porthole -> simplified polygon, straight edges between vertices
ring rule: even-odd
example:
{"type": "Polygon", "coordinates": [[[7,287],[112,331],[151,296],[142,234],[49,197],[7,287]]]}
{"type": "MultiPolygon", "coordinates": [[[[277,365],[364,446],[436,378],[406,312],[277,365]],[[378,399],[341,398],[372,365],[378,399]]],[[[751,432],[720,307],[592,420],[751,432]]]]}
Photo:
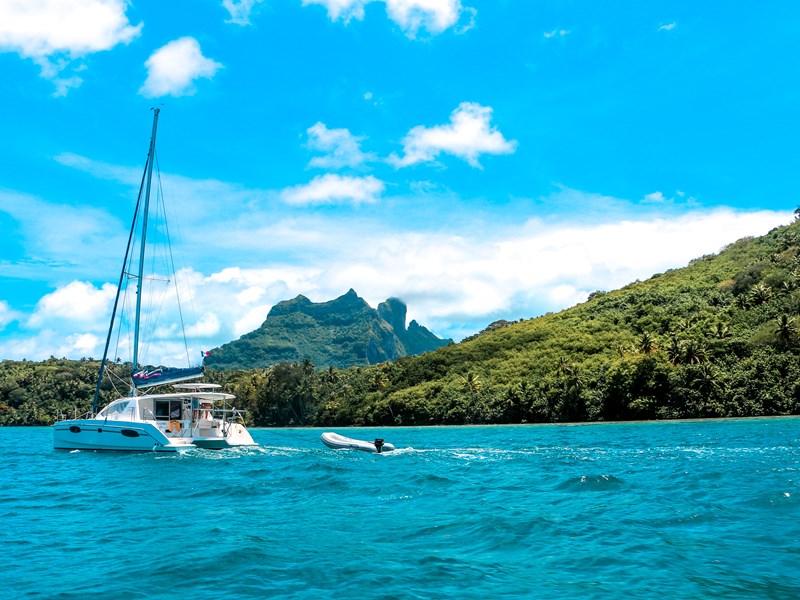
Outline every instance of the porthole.
{"type": "Polygon", "coordinates": [[[135,438],[139,437],[139,433],[137,431],[128,429],[123,429],[122,431],[121,429],[121,434],[126,437],[135,438]]]}
{"type": "Polygon", "coordinates": [[[75,433],[80,433],[81,431],[80,427],[74,425],[69,427],[70,432],[75,433]]]}

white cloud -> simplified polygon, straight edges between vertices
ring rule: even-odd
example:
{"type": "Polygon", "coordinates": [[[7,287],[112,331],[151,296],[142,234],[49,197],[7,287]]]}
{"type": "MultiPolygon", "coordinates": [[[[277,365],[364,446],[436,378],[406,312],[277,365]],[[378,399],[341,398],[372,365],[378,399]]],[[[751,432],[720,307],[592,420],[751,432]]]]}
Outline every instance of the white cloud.
{"type": "Polygon", "coordinates": [[[23,58],[31,59],[41,68],[41,76],[52,81],[56,86],[55,96],[62,96],[83,82],[78,75],[62,75],[68,68],[78,72],[83,66],[73,67],[73,62],[77,59],[98,52],[108,50],[121,43],[126,44],[141,33],[142,24],[131,26],[125,13],[129,4],[124,0],[34,0],[15,1],[0,2],[0,52],[15,52],[23,58]]]}
{"type": "Polygon", "coordinates": [[[212,337],[219,333],[221,329],[221,324],[217,315],[212,312],[206,312],[197,320],[192,329],[193,334],[198,337],[207,338],[212,337]]]}
{"type": "Polygon", "coordinates": [[[139,93],[146,97],[177,96],[193,95],[195,92],[194,81],[199,78],[211,79],[223,65],[204,56],[197,40],[191,37],[184,37],[173,41],[155,51],[145,63],[148,70],[148,76],[139,93]]]}
{"type": "Polygon", "coordinates": [[[76,356],[87,357],[96,354],[100,346],[100,338],[96,335],[89,333],[78,333],[66,337],[64,345],[60,346],[57,352],[57,356],[76,356]]]}
{"type": "MultiPolygon", "coordinates": [[[[319,5],[325,8],[331,21],[341,20],[346,24],[353,20],[363,20],[365,16],[365,8],[367,4],[384,3],[388,18],[398,24],[408,37],[415,38],[419,31],[425,30],[432,34],[439,34],[462,23],[456,30],[457,34],[472,29],[477,12],[474,8],[462,6],[461,0],[302,0],[302,6],[319,5]]],[[[263,0],[222,0],[222,6],[229,12],[230,17],[226,22],[242,25],[249,25],[252,13],[263,0]]]]}
{"type": "Polygon", "coordinates": [[[230,19],[225,21],[239,25],[249,25],[251,14],[256,5],[260,4],[264,0],[223,0],[222,5],[230,14],[230,19]]]}
{"type": "Polygon", "coordinates": [[[474,167],[480,167],[479,156],[483,154],[506,154],[515,152],[517,141],[507,141],[499,130],[491,125],[491,121],[493,109],[476,103],[463,102],[451,114],[449,124],[431,127],[417,126],[410,130],[403,140],[404,156],[398,157],[393,154],[388,160],[397,167],[409,166],[417,163],[434,161],[440,153],[451,154],[464,160],[474,167]]]}
{"type": "Polygon", "coordinates": [[[676,28],[677,24],[675,22],[671,22],[671,23],[661,25],[658,29],[658,31],[670,31],[676,28]]]}
{"type": "Polygon", "coordinates": [[[302,5],[305,6],[316,4],[324,6],[327,10],[330,19],[334,21],[341,19],[347,24],[351,19],[362,20],[364,17],[364,8],[366,4],[374,0],[302,0],[302,5]]]}
{"type": "Polygon", "coordinates": [[[564,37],[572,32],[568,30],[562,29],[555,29],[555,30],[544,32],[543,35],[544,38],[549,39],[559,37],[564,37]]]}
{"type": "Polygon", "coordinates": [[[321,168],[339,169],[345,167],[357,167],[368,160],[373,160],[374,156],[361,152],[360,143],[364,138],[354,136],[346,128],[336,129],[328,129],[324,123],[318,122],[307,130],[308,138],[308,147],[312,150],[326,153],[324,155],[315,157],[309,162],[309,166],[321,168]]]}
{"type": "Polygon", "coordinates": [[[646,203],[660,204],[668,201],[664,196],[662,192],[656,191],[657,192],[650,193],[645,195],[642,201],[646,203]]]}
{"type": "Polygon", "coordinates": [[[96,323],[99,318],[110,312],[110,307],[116,293],[116,286],[106,283],[99,289],[90,283],[81,281],[73,281],[40,299],[34,312],[28,321],[27,326],[36,328],[49,325],[54,326],[65,322],[78,323],[96,323]]]}
{"type": "Polygon", "coordinates": [[[141,178],[141,169],[120,166],[92,160],[73,153],[65,152],[59,154],[54,157],[55,161],[62,165],[82,171],[86,172],[98,178],[117,181],[130,185],[139,185],[141,178]]]}
{"type": "Polygon", "coordinates": [[[18,319],[18,314],[12,310],[9,304],[5,301],[0,300],[0,332],[9,324],[14,321],[18,319]]]}
{"type": "Polygon", "coordinates": [[[386,9],[390,19],[399,24],[404,31],[413,38],[420,29],[424,29],[434,34],[440,33],[453,26],[459,21],[463,9],[460,0],[386,0],[386,9]]]}
{"type": "Polygon", "coordinates": [[[373,176],[359,177],[342,176],[335,174],[326,174],[314,178],[310,183],[285,189],[281,193],[281,197],[284,202],[295,205],[341,204],[350,203],[355,205],[376,202],[384,190],[384,183],[373,176]]]}
{"type": "Polygon", "coordinates": [[[315,4],[324,6],[327,10],[329,18],[334,21],[342,19],[347,24],[351,19],[362,20],[365,14],[365,6],[370,3],[380,1],[384,3],[389,18],[400,26],[409,37],[414,38],[419,31],[424,29],[433,34],[437,34],[457,25],[465,16],[469,19],[468,23],[459,29],[460,33],[472,27],[472,22],[476,13],[475,9],[463,7],[460,0],[302,0],[303,6],[315,4]]]}
{"type": "Polygon", "coordinates": [[[142,25],[131,26],[125,14],[128,3],[123,0],[71,0],[67,2],[60,0],[27,0],[0,3],[0,50],[16,52],[25,58],[47,57],[61,53],[77,57],[109,49],[120,43],[128,43],[140,33],[142,25]]]}

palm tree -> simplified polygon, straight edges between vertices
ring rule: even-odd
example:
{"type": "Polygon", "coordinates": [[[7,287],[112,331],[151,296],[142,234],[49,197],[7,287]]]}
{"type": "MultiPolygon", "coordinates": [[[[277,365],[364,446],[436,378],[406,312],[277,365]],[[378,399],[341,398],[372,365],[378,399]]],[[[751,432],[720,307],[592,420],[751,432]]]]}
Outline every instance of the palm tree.
{"type": "Polygon", "coordinates": [[[586,385],[586,379],[578,366],[576,365],[572,367],[572,368],[568,376],[565,381],[565,391],[571,395],[577,397],[586,385]]]}
{"type": "Polygon", "coordinates": [[[468,372],[465,376],[462,377],[462,388],[467,391],[475,395],[482,389],[483,385],[480,379],[476,374],[472,372],[468,372]]]}
{"type": "Polygon", "coordinates": [[[680,364],[682,360],[683,356],[683,345],[675,336],[671,336],[670,344],[666,350],[668,357],[669,361],[674,365],[680,364]]]}
{"type": "Polygon", "coordinates": [[[736,304],[738,308],[742,310],[746,310],[750,305],[748,298],[746,294],[739,294],[736,298],[736,304]]]}
{"type": "Polygon", "coordinates": [[[728,326],[720,321],[715,323],[715,324],[711,332],[712,337],[719,339],[723,339],[731,336],[730,330],[728,326]]]}
{"type": "Polygon", "coordinates": [[[638,350],[643,354],[648,355],[652,353],[657,349],[655,337],[645,330],[642,334],[639,340],[638,350]]]}
{"type": "Polygon", "coordinates": [[[565,376],[569,374],[572,370],[572,366],[567,362],[566,358],[562,356],[559,360],[557,369],[560,374],[565,376]]]}
{"type": "Polygon", "coordinates": [[[373,389],[378,390],[384,390],[388,387],[390,382],[386,372],[381,370],[374,373],[372,379],[372,383],[373,389]]]}
{"type": "Polygon", "coordinates": [[[338,380],[338,376],[336,371],[333,366],[329,366],[328,370],[326,371],[323,380],[329,383],[336,383],[338,380]]]}
{"type": "Polygon", "coordinates": [[[750,290],[748,296],[749,301],[754,305],[760,305],[770,300],[772,296],[772,289],[767,285],[763,283],[757,283],[750,290]]]}
{"type": "Polygon", "coordinates": [[[706,362],[708,359],[708,355],[706,349],[693,340],[688,340],[683,345],[682,361],[686,364],[700,364],[706,362]]]}
{"type": "Polygon", "coordinates": [[[796,338],[798,330],[795,318],[783,313],[775,321],[776,325],[774,332],[778,337],[781,342],[788,345],[796,338]]]}
{"type": "Polygon", "coordinates": [[[717,390],[720,386],[718,380],[718,369],[707,363],[700,366],[696,372],[694,379],[691,381],[691,385],[705,396],[710,396],[713,391],[717,390]]]}

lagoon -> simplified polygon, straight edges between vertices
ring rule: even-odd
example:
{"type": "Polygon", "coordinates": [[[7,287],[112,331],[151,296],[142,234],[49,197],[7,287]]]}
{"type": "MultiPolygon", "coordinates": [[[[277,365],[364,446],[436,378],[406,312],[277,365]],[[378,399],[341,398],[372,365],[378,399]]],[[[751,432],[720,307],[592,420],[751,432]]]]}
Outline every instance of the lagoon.
{"type": "Polygon", "coordinates": [[[399,449],[383,455],[329,450],[318,440],[324,429],[254,429],[259,448],[163,455],[52,451],[51,428],[0,428],[4,451],[0,483],[0,576],[7,598],[168,598],[187,594],[193,597],[312,599],[321,597],[423,599],[478,598],[797,598],[800,594],[800,418],[758,419],[562,425],[332,429],[363,440],[381,436],[399,449]]]}

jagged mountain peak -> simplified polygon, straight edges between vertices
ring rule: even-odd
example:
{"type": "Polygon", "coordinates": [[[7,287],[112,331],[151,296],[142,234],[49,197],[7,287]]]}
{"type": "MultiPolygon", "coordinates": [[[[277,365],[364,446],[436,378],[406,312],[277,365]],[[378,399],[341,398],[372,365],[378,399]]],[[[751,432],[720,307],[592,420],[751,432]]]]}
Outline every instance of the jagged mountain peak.
{"type": "Polygon", "coordinates": [[[301,295],[274,305],[260,328],[211,352],[205,363],[211,368],[262,368],[280,362],[310,360],[319,368],[331,366],[341,368],[378,363],[432,350],[452,342],[439,338],[415,321],[406,329],[407,306],[398,298],[389,298],[374,309],[351,288],[348,292],[330,301],[316,303],[301,295]]]}

